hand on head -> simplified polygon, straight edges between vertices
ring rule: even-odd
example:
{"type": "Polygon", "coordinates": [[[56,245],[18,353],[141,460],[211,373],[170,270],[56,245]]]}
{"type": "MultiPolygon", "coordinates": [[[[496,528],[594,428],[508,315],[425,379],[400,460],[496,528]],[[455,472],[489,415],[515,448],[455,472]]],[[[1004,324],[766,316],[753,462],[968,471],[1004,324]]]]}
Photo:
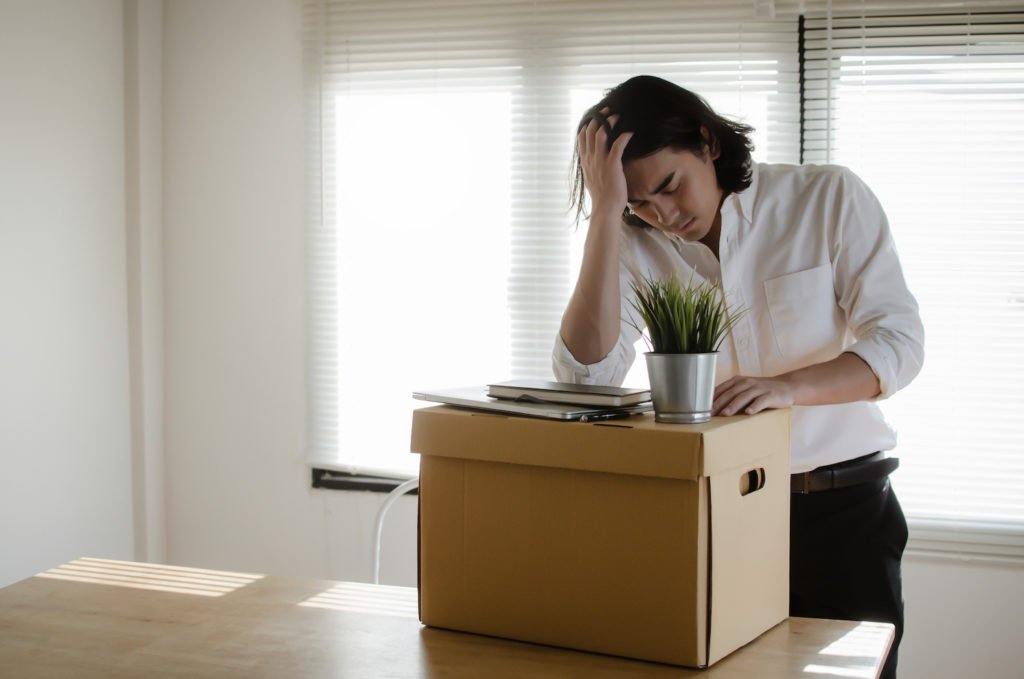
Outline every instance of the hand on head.
{"type": "Polygon", "coordinates": [[[605,108],[600,111],[595,111],[588,122],[580,131],[577,137],[578,152],[586,188],[591,197],[592,213],[604,213],[614,217],[620,215],[626,206],[628,194],[622,164],[622,157],[625,148],[632,136],[633,132],[624,132],[616,136],[614,129],[619,117],[605,108]]]}

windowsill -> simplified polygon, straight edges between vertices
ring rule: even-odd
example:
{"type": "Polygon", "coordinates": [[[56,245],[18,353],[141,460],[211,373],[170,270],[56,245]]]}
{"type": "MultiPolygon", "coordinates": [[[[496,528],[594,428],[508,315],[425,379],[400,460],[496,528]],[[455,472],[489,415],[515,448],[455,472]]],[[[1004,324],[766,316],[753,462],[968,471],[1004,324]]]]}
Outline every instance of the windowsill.
{"type": "MultiPolygon", "coordinates": [[[[312,487],[321,489],[366,491],[388,493],[396,489],[400,484],[416,476],[410,476],[402,478],[385,477],[327,469],[314,465],[312,469],[312,487]]],[[[409,493],[416,495],[418,491],[414,490],[409,493]]]]}
{"type": "Polygon", "coordinates": [[[928,558],[1024,564],[1024,526],[1017,524],[1003,524],[926,519],[917,519],[910,517],[908,521],[910,534],[906,552],[907,556],[928,558]]]}
{"type": "Polygon", "coordinates": [[[326,456],[312,456],[307,458],[309,467],[313,470],[328,473],[333,476],[366,477],[380,479],[389,482],[393,482],[395,486],[403,482],[418,476],[418,468],[405,470],[393,468],[373,467],[363,464],[354,464],[341,462],[326,456]]]}

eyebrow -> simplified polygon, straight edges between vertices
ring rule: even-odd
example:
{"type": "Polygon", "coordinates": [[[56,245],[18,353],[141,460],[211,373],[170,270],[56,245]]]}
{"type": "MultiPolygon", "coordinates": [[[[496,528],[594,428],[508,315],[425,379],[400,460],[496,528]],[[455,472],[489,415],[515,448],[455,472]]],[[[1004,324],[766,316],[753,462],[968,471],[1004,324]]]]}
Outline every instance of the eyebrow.
{"type": "MultiPolygon", "coordinates": [[[[654,190],[650,191],[650,195],[658,194],[670,184],[674,178],[676,172],[672,171],[654,190]]],[[[641,202],[642,199],[638,199],[627,196],[627,202],[641,202]]]]}

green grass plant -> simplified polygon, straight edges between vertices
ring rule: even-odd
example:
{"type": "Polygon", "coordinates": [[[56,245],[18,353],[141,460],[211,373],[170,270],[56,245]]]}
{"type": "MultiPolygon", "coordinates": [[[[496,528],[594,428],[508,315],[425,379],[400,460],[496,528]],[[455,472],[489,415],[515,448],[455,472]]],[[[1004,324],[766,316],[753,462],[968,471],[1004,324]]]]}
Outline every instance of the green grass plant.
{"type": "Polygon", "coordinates": [[[695,284],[692,277],[685,287],[674,274],[666,279],[645,279],[639,283],[631,283],[635,298],[631,303],[647,326],[648,343],[653,353],[710,353],[717,352],[722,342],[741,317],[744,311],[728,307],[720,285],[705,281],[695,284]]]}

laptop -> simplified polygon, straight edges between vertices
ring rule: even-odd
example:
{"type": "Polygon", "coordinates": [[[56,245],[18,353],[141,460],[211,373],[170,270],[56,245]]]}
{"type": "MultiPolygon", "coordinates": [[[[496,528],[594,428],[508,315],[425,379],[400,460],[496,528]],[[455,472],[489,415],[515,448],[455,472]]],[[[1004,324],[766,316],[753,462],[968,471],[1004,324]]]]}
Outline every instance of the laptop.
{"type": "Polygon", "coordinates": [[[488,396],[486,386],[480,386],[417,391],[412,394],[415,399],[491,412],[558,420],[587,422],[623,418],[633,415],[651,411],[653,407],[649,402],[633,406],[616,408],[500,399],[488,396]]]}

